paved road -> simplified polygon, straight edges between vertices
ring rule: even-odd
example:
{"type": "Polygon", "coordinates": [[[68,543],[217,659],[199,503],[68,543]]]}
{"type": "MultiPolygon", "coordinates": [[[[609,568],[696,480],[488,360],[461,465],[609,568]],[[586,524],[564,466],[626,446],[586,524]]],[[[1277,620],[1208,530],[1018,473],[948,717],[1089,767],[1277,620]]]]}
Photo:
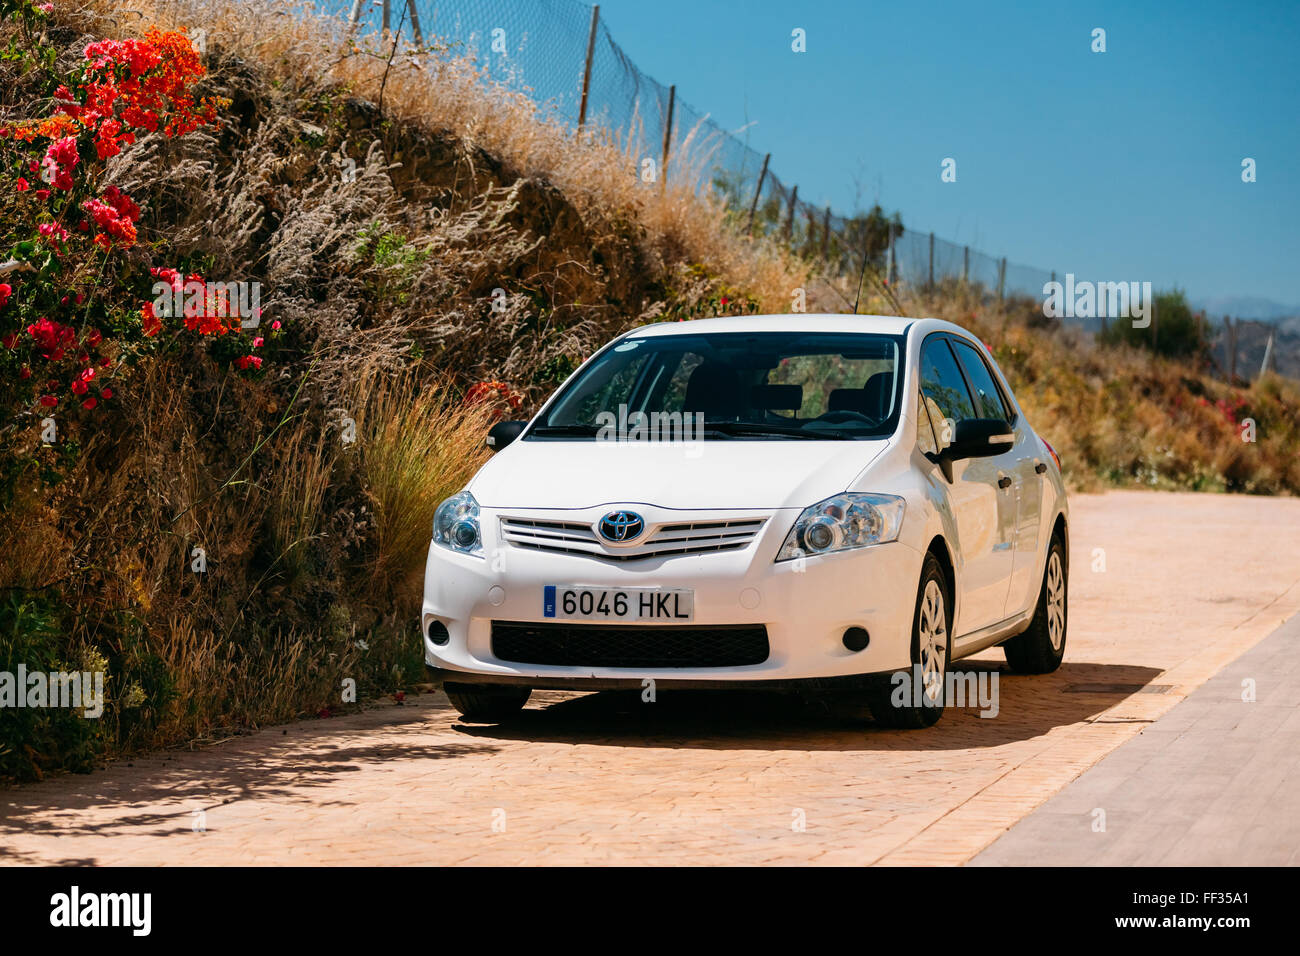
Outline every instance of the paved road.
{"type": "Polygon", "coordinates": [[[1300,865],[1300,814],[1295,806],[1300,777],[1300,616],[1295,617],[1209,680],[1175,708],[1098,763],[975,858],[974,865],[1222,865],[1300,865]]]}
{"type": "MultiPolygon", "coordinates": [[[[323,863],[965,863],[1107,754],[1131,739],[1300,609],[1300,500],[1115,492],[1073,498],[1070,644],[1061,670],[1044,678],[1000,675],[999,715],[985,720],[973,709],[950,711],[935,728],[915,733],[841,724],[767,694],[661,695],[653,706],[624,695],[537,694],[519,722],[500,727],[460,724],[440,693],[342,718],[303,722],[195,751],[159,754],[86,776],[68,776],[0,795],[0,861],[124,864],[323,863]]],[[[1003,666],[996,650],[975,665],[993,671],[1003,666]]]]}

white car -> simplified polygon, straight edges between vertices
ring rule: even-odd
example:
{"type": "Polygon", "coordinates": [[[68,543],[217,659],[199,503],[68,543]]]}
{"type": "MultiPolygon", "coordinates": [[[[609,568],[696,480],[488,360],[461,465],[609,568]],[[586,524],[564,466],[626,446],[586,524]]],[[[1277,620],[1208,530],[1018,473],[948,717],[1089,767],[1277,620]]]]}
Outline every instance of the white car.
{"type": "Polygon", "coordinates": [[[942,714],[952,662],[1000,643],[1013,670],[1040,674],[1057,669],[1065,649],[1068,560],[1067,500],[1056,453],[1032,429],[984,344],[958,325],[933,319],[840,315],[778,315],[653,324],[623,334],[592,356],[556,391],[530,422],[499,422],[486,440],[497,451],[466,487],[436,510],[421,615],[427,665],[465,719],[497,721],[522,708],[533,688],[564,689],[765,687],[856,695],[881,725],[927,727],[942,714]]]}

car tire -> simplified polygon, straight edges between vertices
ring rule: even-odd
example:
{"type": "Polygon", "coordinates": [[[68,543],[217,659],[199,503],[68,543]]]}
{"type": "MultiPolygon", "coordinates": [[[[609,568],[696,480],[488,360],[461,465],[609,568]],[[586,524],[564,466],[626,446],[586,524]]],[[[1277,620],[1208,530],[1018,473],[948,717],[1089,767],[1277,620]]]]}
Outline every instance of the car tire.
{"type": "Polygon", "coordinates": [[[926,553],[915,606],[911,645],[912,670],[877,676],[868,694],[868,705],[878,725],[898,729],[920,729],[934,725],[942,715],[945,703],[947,666],[951,658],[951,638],[952,598],[943,569],[934,555],[926,553]],[[919,688],[914,688],[914,677],[920,674],[919,688]]]}
{"type": "Polygon", "coordinates": [[[477,722],[499,722],[517,714],[525,705],[531,694],[531,688],[508,685],[492,685],[444,683],[443,689],[452,705],[465,720],[477,722]]]}
{"type": "Polygon", "coordinates": [[[1068,562],[1062,538],[1054,533],[1049,549],[1040,591],[1031,624],[1025,631],[1004,643],[1003,647],[1007,662],[1014,673],[1043,674],[1055,671],[1061,664],[1065,648],[1068,618],[1068,562]]]}

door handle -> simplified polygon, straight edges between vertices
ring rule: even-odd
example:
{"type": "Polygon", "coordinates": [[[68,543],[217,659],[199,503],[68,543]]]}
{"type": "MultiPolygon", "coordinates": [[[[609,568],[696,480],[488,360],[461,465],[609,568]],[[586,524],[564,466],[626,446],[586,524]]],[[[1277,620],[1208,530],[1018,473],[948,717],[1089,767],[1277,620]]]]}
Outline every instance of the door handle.
{"type": "Polygon", "coordinates": [[[1012,485],[1012,480],[1010,476],[1004,475],[998,478],[998,484],[999,488],[1004,489],[1008,488],[1012,485]]]}
{"type": "Polygon", "coordinates": [[[1037,474],[1041,475],[1045,473],[1047,469],[1047,466],[1045,462],[1040,461],[1035,464],[1035,470],[1037,474]]]}

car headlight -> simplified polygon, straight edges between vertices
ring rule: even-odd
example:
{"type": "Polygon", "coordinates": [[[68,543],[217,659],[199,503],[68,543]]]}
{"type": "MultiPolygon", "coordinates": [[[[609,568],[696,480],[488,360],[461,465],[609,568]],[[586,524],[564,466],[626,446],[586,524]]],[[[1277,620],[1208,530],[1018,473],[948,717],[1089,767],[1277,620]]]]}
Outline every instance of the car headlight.
{"type": "Polygon", "coordinates": [[[462,553],[482,555],[482,539],[479,520],[479,505],[470,492],[463,491],[445,500],[437,508],[433,521],[433,542],[462,553]]]}
{"type": "Polygon", "coordinates": [[[847,493],[831,497],[804,510],[791,528],[776,558],[778,562],[812,555],[860,548],[896,540],[900,532],[905,506],[904,499],[894,495],[847,493]]]}

